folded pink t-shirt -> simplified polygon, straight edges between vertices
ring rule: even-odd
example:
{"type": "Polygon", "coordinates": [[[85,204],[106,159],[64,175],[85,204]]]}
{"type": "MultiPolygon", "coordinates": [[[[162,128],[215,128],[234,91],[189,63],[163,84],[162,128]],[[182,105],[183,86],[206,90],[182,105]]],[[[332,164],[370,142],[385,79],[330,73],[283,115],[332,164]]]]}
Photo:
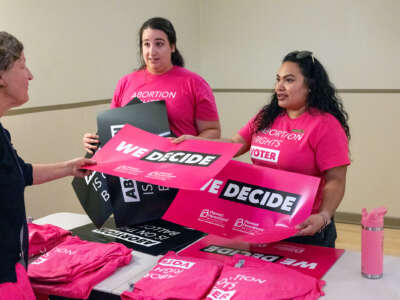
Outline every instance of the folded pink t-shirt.
{"type": "Polygon", "coordinates": [[[214,300],[218,299],[231,300],[259,299],[278,300],[312,300],[317,299],[323,295],[322,287],[324,282],[281,265],[259,260],[255,258],[239,255],[235,255],[230,262],[225,265],[219,277],[206,299],[214,300]]]}
{"type": "Polygon", "coordinates": [[[67,236],[72,234],[70,232],[59,227],[54,225],[49,224],[41,225],[31,223],[28,224],[29,240],[29,258],[37,255],[42,254],[50,250],[55,246],[60,243],[64,241],[67,236]]]}
{"type": "Polygon", "coordinates": [[[131,250],[119,243],[110,243],[106,244],[83,241],[76,237],[69,236],[63,243],[58,245],[50,251],[44,254],[31,263],[29,267],[28,274],[35,292],[43,294],[86,299],[95,285],[109,276],[119,267],[126,265],[130,262],[132,257],[131,250]]]}
{"type": "Polygon", "coordinates": [[[212,286],[222,267],[222,263],[215,261],[197,258],[187,257],[178,255],[173,252],[168,252],[165,256],[161,258],[153,269],[134,285],[134,291],[126,291],[120,296],[124,300],[148,300],[177,299],[186,299],[188,300],[203,299],[212,286]]]}

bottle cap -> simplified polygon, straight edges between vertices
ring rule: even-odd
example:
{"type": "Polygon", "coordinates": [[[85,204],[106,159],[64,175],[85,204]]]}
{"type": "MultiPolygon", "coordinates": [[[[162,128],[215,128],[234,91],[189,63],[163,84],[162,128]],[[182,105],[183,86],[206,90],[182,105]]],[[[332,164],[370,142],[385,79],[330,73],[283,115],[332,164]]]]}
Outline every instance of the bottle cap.
{"type": "Polygon", "coordinates": [[[361,224],[365,227],[383,227],[384,225],[384,216],[387,212],[387,209],[384,207],[377,207],[379,208],[374,208],[369,214],[365,208],[362,209],[362,213],[361,224]]]}

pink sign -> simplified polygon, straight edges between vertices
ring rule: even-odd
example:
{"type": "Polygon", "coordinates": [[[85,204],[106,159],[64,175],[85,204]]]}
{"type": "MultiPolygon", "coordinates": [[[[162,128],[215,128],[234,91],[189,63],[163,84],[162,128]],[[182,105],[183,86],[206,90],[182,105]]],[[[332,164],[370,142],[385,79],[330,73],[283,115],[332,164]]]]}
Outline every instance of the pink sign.
{"type": "Polygon", "coordinates": [[[286,242],[281,242],[266,244],[251,244],[227,239],[213,235],[209,235],[198,241],[178,253],[182,255],[200,258],[212,259],[224,262],[230,259],[233,255],[238,254],[244,255],[275,263],[279,263],[283,265],[301,272],[319,279],[321,279],[324,275],[341,256],[345,251],[342,249],[338,249],[286,242]]]}
{"type": "Polygon", "coordinates": [[[228,162],[242,145],[238,144],[199,140],[187,140],[179,144],[172,144],[170,140],[147,132],[127,124],[94,155],[93,159],[97,161],[97,165],[87,166],[84,168],[121,177],[163,186],[187,189],[198,189],[204,185],[208,180],[216,175],[228,162]]]}
{"type": "Polygon", "coordinates": [[[287,238],[295,234],[295,226],[303,221],[310,215],[320,179],[315,177],[253,165],[232,160],[226,166],[215,178],[211,179],[198,191],[180,190],[162,219],[209,233],[216,234],[228,238],[241,240],[254,243],[261,243],[277,241],[287,238]]]}

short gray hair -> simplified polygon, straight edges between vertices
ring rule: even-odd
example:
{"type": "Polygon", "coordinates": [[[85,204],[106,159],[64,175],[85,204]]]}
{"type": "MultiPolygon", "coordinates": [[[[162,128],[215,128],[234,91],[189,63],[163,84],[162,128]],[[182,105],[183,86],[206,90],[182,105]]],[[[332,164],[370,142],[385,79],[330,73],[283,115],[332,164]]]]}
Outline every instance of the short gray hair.
{"type": "Polygon", "coordinates": [[[0,31],[0,71],[5,71],[9,69],[13,64],[17,60],[21,57],[21,54],[24,48],[22,43],[16,38],[12,35],[4,31],[0,31]]]}

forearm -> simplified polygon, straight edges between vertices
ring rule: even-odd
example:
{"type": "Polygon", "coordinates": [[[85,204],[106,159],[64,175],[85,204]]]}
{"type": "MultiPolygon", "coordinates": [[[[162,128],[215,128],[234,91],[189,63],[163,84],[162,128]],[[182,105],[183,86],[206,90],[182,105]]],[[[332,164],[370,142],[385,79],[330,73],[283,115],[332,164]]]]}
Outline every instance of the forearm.
{"type": "Polygon", "coordinates": [[[203,138],[210,139],[219,139],[221,134],[220,129],[218,128],[207,128],[209,129],[205,129],[198,134],[198,136],[203,138]]]}
{"type": "Polygon", "coordinates": [[[331,177],[327,176],[327,179],[322,191],[322,200],[320,208],[320,212],[324,214],[330,218],[333,217],[344,196],[345,191],[346,179],[346,173],[345,175],[346,170],[344,170],[342,176],[337,176],[331,177]]]}
{"type": "Polygon", "coordinates": [[[33,184],[40,184],[57,179],[67,176],[72,174],[72,167],[67,163],[69,162],[58,162],[60,163],[48,164],[36,164],[32,165],[33,169],[33,184]]]}

